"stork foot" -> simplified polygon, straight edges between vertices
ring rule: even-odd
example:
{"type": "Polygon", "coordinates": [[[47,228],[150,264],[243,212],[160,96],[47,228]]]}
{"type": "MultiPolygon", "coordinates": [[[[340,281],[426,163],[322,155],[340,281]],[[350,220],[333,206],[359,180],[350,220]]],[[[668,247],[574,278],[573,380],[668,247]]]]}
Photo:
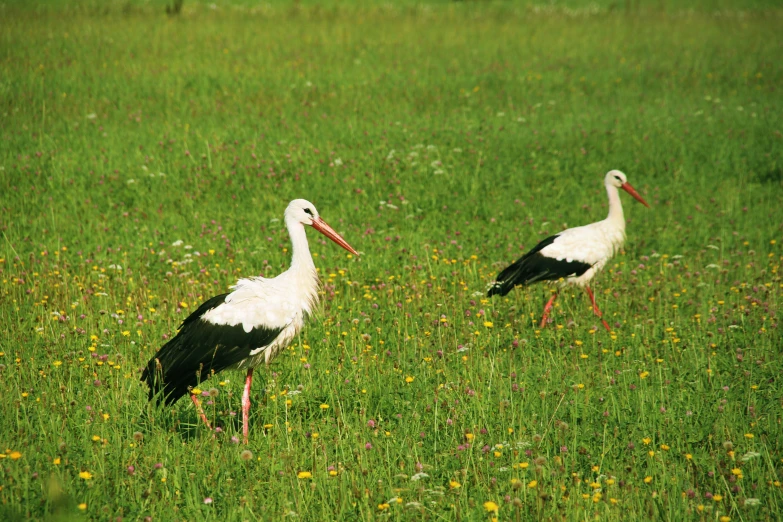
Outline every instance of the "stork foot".
{"type": "Polygon", "coordinates": [[[551,311],[554,305],[554,301],[556,300],[558,294],[555,292],[546,304],[543,313],[539,328],[543,329],[546,325],[551,311]]]}
{"type": "Polygon", "coordinates": [[[602,313],[598,307],[593,293],[589,287],[590,286],[584,286],[585,290],[589,297],[590,297],[593,308],[593,311],[596,316],[600,318],[603,325],[608,332],[612,331],[606,320],[602,318],[602,313]]]}
{"type": "Polygon", "coordinates": [[[251,404],[250,401],[250,389],[252,381],[253,372],[253,368],[249,368],[247,373],[245,385],[242,400],[243,431],[243,442],[246,446],[248,444],[249,426],[249,413],[251,404]]]}
{"type": "Polygon", "coordinates": [[[211,432],[212,429],[211,425],[204,412],[201,406],[200,402],[195,394],[190,395],[192,402],[193,402],[198,413],[201,419],[211,432]]]}

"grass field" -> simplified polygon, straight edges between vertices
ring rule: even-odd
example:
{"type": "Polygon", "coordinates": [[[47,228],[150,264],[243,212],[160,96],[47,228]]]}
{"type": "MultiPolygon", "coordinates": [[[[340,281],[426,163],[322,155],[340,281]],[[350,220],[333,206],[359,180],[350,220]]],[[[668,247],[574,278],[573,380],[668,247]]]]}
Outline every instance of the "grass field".
{"type": "Polygon", "coordinates": [[[265,520],[297,515],[300,520],[634,520],[776,520],[783,508],[783,393],[780,320],[783,246],[783,11],[773,2],[700,1],[685,9],[670,1],[580,2],[561,3],[316,3],[186,2],[181,15],[167,17],[162,2],[2,3],[0,46],[0,519],[265,520]],[[256,376],[249,446],[238,444],[242,373],[223,373],[201,386],[215,395],[206,412],[224,431],[212,438],[186,399],[167,409],[148,405],[139,370],[191,310],[244,275],[277,275],[289,263],[290,245],[280,217],[289,199],[313,200],[322,214],[362,255],[356,258],[309,232],[324,288],[320,310],[291,348],[256,376]],[[614,167],[622,170],[651,205],[649,210],[623,195],[628,228],[627,246],[595,281],[598,298],[614,331],[606,334],[581,292],[569,292],[558,301],[552,326],[536,327],[549,287],[519,288],[505,298],[486,300],[486,287],[500,269],[548,234],[605,217],[604,173],[614,167]]]}

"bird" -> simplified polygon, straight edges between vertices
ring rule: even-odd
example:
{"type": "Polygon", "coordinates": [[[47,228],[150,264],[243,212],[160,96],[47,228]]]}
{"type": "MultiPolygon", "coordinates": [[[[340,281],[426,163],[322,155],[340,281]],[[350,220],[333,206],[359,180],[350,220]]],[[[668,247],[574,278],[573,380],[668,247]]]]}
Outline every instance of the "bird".
{"type": "MultiPolygon", "coordinates": [[[[625,240],[625,221],[618,189],[622,189],[648,208],[650,206],[628,182],[625,174],[618,170],[611,170],[605,176],[604,180],[609,202],[609,212],[606,219],[587,225],[567,229],[543,240],[511,265],[502,270],[488,290],[488,297],[495,295],[506,296],[516,285],[528,285],[541,281],[555,282],[561,288],[568,285],[582,287],[590,298],[594,314],[600,318],[606,330],[611,331],[597,305],[589,283],[623,245],[625,240]]],[[[555,291],[545,306],[539,327],[544,329],[558,293],[555,291]]]]}
{"type": "Polygon", "coordinates": [[[177,334],[159,349],[146,365],[140,379],[149,386],[149,400],[156,398],[158,403],[173,404],[183,396],[189,393],[202,420],[211,428],[195,394],[190,391],[200,383],[225,369],[247,369],[242,400],[243,438],[247,445],[251,386],[254,368],[264,363],[268,365],[281,350],[285,349],[305,324],[306,317],[314,312],[318,302],[319,280],[306,237],[305,226],[310,226],[352,254],[360,254],[321,218],[315,206],[307,200],[295,199],[288,204],[283,217],[292,243],[292,261],[289,269],[274,278],[254,277],[239,279],[229,292],[214,296],[203,303],[183,321],[177,334]]]}

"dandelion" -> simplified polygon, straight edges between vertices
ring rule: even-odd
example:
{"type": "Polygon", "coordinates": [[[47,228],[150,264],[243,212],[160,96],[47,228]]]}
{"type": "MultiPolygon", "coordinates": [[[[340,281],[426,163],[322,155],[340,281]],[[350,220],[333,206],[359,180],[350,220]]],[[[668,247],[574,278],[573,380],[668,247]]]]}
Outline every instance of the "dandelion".
{"type": "Polygon", "coordinates": [[[378,505],[378,509],[381,511],[384,511],[390,508],[390,505],[387,503],[382,503],[378,505]]]}
{"type": "Polygon", "coordinates": [[[408,383],[412,383],[414,381],[414,377],[412,376],[408,376],[405,378],[405,382],[408,383]]]}
{"type": "Polygon", "coordinates": [[[498,504],[492,501],[488,501],[483,504],[484,509],[488,512],[493,513],[497,513],[499,509],[499,508],[498,504]]]}
{"type": "Polygon", "coordinates": [[[85,503],[81,503],[79,504],[78,505],[78,509],[83,511],[87,509],[87,504],[85,503]]]}
{"type": "Polygon", "coordinates": [[[311,479],[312,477],[312,473],[308,471],[301,471],[297,474],[297,478],[300,479],[311,479]]]}
{"type": "Polygon", "coordinates": [[[714,502],[719,502],[723,499],[722,495],[718,494],[715,494],[712,498],[714,502]]]}
{"type": "Polygon", "coordinates": [[[329,409],[329,405],[324,403],[325,404],[322,404],[318,407],[322,410],[325,410],[329,409]]]}
{"type": "Polygon", "coordinates": [[[93,476],[91,472],[87,471],[83,471],[79,473],[79,477],[85,480],[89,480],[93,478],[93,476]]]}
{"type": "Polygon", "coordinates": [[[755,436],[751,433],[746,433],[744,436],[748,439],[753,439],[754,437],[755,436]]]}
{"type": "Polygon", "coordinates": [[[53,464],[56,465],[60,465],[61,461],[60,457],[57,457],[53,459],[53,464]]]}
{"type": "Polygon", "coordinates": [[[9,454],[7,456],[13,460],[17,460],[22,457],[22,454],[18,451],[14,451],[9,454]]]}
{"type": "Polygon", "coordinates": [[[245,450],[240,453],[240,458],[245,461],[250,461],[253,457],[253,453],[249,450],[245,450]]]}
{"type": "Polygon", "coordinates": [[[449,485],[450,489],[458,489],[462,486],[461,485],[458,481],[453,480],[449,482],[449,485]]]}
{"type": "Polygon", "coordinates": [[[650,476],[646,476],[643,480],[645,484],[650,484],[652,481],[652,477],[650,476]]]}
{"type": "Polygon", "coordinates": [[[528,488],[530,488],[532,489],[537,487],[537,481],[535,480],[533,480],[528,483],[528,488]]]}

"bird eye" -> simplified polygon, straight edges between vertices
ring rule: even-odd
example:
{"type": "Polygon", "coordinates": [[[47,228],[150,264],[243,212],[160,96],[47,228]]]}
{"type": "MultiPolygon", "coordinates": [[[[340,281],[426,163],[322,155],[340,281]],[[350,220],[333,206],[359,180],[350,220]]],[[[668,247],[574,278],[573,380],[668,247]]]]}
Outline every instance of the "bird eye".
{"type": "Polygon", "coordinates": [[[614,178],[618,181],[622,181],[620,177],[618,176],[614,176],[614,178]]]}
{"type": "Polygon", "coordinates": [[[310,210],[312,209],[306,208],[305,207],[304,212],[311,216],[313,215],[312,211],[310,210]]]}

